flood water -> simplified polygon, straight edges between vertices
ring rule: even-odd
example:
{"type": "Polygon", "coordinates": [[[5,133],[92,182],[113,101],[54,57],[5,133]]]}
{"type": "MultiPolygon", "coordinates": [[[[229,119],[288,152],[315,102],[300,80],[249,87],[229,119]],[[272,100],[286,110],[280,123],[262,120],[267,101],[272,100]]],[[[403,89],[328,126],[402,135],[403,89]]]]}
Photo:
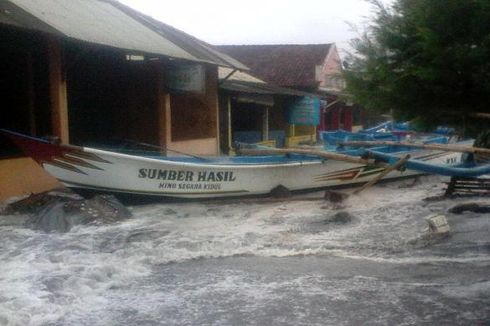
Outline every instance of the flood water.
{"type": "Polygon", "coordinates": [[[79,226],[66,233],[46,233],[26,227],[24,216],[0,216],[0,325],[490,325],[490,215],[471,213],[456,215],[446,212],[449,208],[468,199],[424,201],[426,197],[441,194],[444,186],[439,178],[427,176],[414,185],[409,181],[376,186],[357,196],[352,196],[340,207],[321,201],[266,202],[243,201],[157,204],[130,207],[135,217],[115,224],[99,226],[79,226]],[[428,238],[427,216],[443,213],[451,226],[451,235],[446,238],[428,238]]]}

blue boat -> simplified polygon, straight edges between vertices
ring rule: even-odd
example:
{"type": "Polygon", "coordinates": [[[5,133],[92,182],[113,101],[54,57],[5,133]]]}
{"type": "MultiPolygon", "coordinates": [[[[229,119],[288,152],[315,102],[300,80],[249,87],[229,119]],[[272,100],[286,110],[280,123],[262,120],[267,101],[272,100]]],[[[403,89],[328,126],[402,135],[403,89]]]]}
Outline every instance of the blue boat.
{"type": "MultiPolygon", "coordinates": [[[[409,159],[404,165],[405,168],[429,174],[434,174],[453,177],[463,177],[467,178],[474,177],[479,177],[490,173],[490,164],[477,164],[473,154],[462,154],[460,162],[448,162],[448,164],[440,164],[430,163],[418,160],[409,159]]],[[[367,149],[359,150],[364,155],[387,163],[393,166],[400,159],[399,155],[394,154],[385,148],[378,148],[374,149],[367,149]]]]}
{"type": "Polygon", "coordinates": [[[457,143],[449,144],[450,136],[454,133],[454,129],[446,127],[438,127],[431,134],[423,135],[412,132],[409,123],[396,123],[386,122],[374,127],[357,132],[350,132],[342,130],[323,132],[321,136],[325,150],[354,156],[369,157],[393,165],[406,155],[410,155],[416,159],[409,159],[404,165],[405,169],[413,170],[423,173],[455,177],[477,177],[490,173],[490,164],[481,164],[477,163],[473,154],[469,152],[476,150],[486,154],[490,153],[490,149],[475,149],[471,147],[474,140],[468,140],[457,143]],[[461,153],[457,159],[452,158],[443,163],[428,162],[420,158],[420,152],[430,144],[447,145],[446,149],[442,146],[434,146],[435,152],[457,150],[461,153]],[[361,146],[344,145],[349,142],[366,142],[361,146]],[[380,146],[378,142],[387,142],[391,145],[380,146]],[[464,148],[468,149],[468,153],[464,153],[464,148]]]}

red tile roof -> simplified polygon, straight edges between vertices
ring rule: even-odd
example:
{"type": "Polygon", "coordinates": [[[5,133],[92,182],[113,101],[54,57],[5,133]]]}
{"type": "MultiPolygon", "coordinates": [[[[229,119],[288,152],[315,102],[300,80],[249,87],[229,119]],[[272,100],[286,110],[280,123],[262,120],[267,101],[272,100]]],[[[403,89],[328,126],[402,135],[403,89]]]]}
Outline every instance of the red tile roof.
{"type": "Polygon", "coordinates": [[[246,65],[250,68],[250,73],[268,82],[282,87],[303,88],[315,88],[319,85],[315,78],[316,65],[322,65],[329,51],[331,44],[283,44],[281,45],[228,45],[216,46],[219,50],[233,57],[246,65]]]}

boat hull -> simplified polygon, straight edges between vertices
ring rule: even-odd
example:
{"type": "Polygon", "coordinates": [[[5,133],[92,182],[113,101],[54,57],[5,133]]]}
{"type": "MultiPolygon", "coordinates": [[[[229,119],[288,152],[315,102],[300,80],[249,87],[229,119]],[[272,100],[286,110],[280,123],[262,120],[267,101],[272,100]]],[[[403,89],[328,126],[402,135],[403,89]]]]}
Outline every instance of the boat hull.
{"type": "MultiPolygon", "coordinates": [[[[182,198],[212,198],[263,195],[269,193],[278,186],[283,186],[292,191],[304,191],[324,188],[346,186],[367,182],[378,175],[384,169],[359,164],[303,157],[283,157],[273,156],[250,159],[203,158],[202,160],[151,158],[124,154],[83,147],[57,145],[30,138],[13,137],[14,141],[30,156],[36,160],[48,172],[68,187],[106,192],[182,198]]],[[[461,155],[445,152],[421,151],[412,153],[412,157],[435,163],[459,162],[461,155]]],[[[385,179],[406,177],[421,174],[415,171],[393,171],[385,179]]]]}

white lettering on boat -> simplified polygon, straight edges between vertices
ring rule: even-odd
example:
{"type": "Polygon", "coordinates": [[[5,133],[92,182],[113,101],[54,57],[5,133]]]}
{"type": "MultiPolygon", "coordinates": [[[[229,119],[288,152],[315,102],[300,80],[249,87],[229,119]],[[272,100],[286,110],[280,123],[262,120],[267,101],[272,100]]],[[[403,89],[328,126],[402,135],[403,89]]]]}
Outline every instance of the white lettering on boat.
{"type": "Polygon", "coordinates": [[[197,181],[206,181],[208,182],[215,181],[219,182],[224,181],[235,181],[236,179],[233,174],[233,172],[223,172],[219,171],[221,172],[199,172],[198,175],[197,181]]]}
{"type": "Polygon", "coordinates": [[[138,172],[138,178],[145,179],[152,179],[166,181],[201,182],[232,182],[236,181],[236,177],[233,172],[229,171],[203,171],[195,173],[191,171],[177,170],[169,170],[151,169],[141,168],[138,172]]]}

